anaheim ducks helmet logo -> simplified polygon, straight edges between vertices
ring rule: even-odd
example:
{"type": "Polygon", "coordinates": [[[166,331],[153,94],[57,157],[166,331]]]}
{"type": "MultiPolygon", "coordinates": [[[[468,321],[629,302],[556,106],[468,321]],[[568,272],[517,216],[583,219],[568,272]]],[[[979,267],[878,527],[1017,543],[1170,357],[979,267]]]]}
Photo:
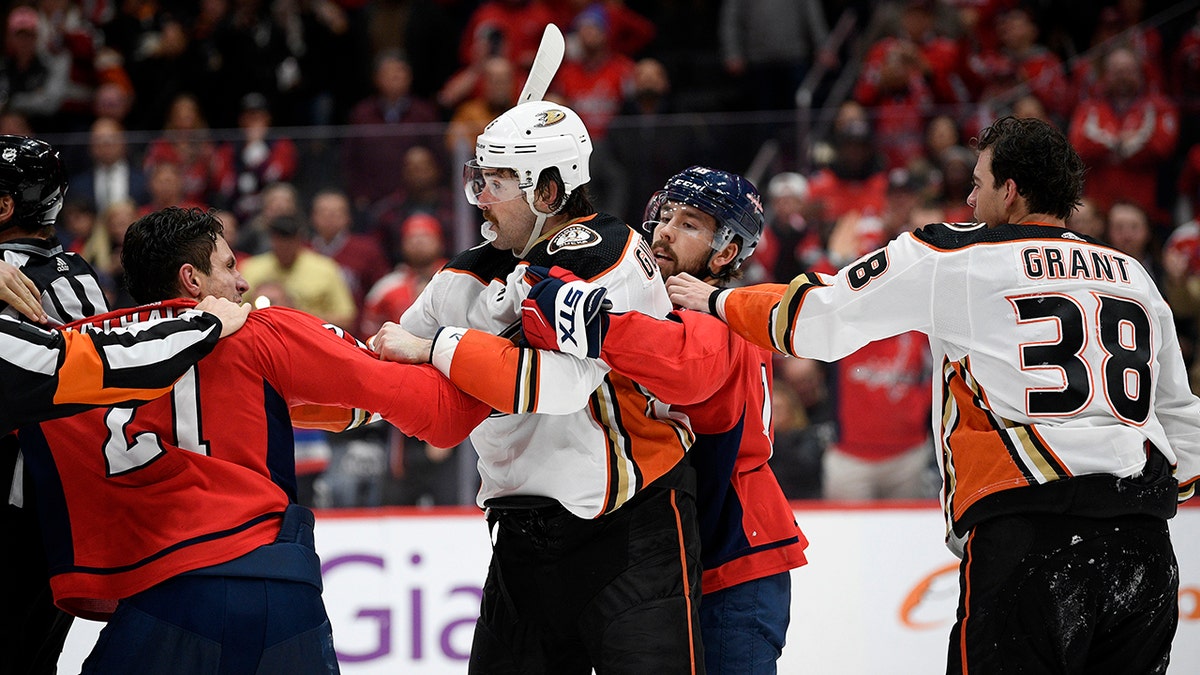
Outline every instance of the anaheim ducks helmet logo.
{"type": "Polygon", "coordinates": [[[2,159],[7,162],[13,162],[16,158],[17,154],[17,150],[14,148],[4,148],[2,155],[2,159]]]}
{"type": "Polygon", "coordinates": [[[540,127],[547,127],[560,122],[565,119],[566,115],[562,110],[556,109],[551,109],[541,112],[536,115],[538,122],[535,126],[540,127]]]}

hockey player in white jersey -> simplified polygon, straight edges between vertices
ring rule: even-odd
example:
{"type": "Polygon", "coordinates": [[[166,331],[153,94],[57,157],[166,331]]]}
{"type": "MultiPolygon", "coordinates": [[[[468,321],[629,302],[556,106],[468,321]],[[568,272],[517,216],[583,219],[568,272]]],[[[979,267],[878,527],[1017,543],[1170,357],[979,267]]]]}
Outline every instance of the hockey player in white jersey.
{"type": "Polygon", "coordinates": [[[682,460],[694,437],[686,420],[633,381],[610,372],[602,362],[556,353],[534,354],[520,364],[498,364],[494,350],[477,355],[459,328],[502,334],[519,322],[521,302],[528,295],[527,266],[561,267],[605,287],[614,311],[637,311],[662,318],[672,309],[648,243],[620,219],[595,211],[586,192],[592,139],[574,110],[546,101],[523,102],[492,121],[477,139],[475,156],[464,169],[465,197],[482,211],[484,242],[455,256],[432,280],[397,324],[386,324],[371,342],[384,358],[408,359],[393,346],[412,336],[434,341],[422,354],[498,410],[471,434],[482,481],[477,503],[486,509],[493,538],[493,554],[472,647],[469,672],[476,673],[703,672],[698,612],[700,570],[694,471],[682,460]],[[591,393],[585,406],[564,409],[561,388],[583,386],[591,393]],[[536,375],[547,360],[565,368],[568,378],[540,383],[536,375]]]}
{"type": "Polygon", "coordinates": [[[978,224],[932,224],[897,239],[832,276],[804,273],[786,285],[763,285],[716,292],[708,284],[674,277],[667,285],[674,303],[718,315],[751,341],[785,354],[833,361],[870,342],[913,329],[927,334],[941,375],[934,383],[934,431],[939,443],[948,544],[961,557],[959,606],[948,653],[948,673],[1164,673],[1178,619],[1178,570],[1167,526],[1178,503],[1194,495],[1200,467],[1200,402],[1190,390],[1170,309],[1139,262],[1100,241],[1068,231],[1063,222],[1080,200],[1085,165],[1061,133],[1042,121],[1009,117],[980,132],[970,204],[978,224]]]}

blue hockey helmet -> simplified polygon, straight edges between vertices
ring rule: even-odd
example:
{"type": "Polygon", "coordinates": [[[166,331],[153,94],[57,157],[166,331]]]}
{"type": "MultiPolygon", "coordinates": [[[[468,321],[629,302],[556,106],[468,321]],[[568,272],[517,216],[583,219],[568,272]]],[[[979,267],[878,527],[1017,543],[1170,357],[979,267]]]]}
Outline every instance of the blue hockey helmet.
{"type": "Polygon", "coordinates": [[[28,137],[12,135],[0,135],[0,195],[10,195],[14,202],[13,217],[0,230],[15,226],[28,231],[34,231],[54,224],[58,214],[62,208],[67,187],[66,174],[59,152],[46,142],[28,137]]]}
{"type": "Polygon", "coordinates": [[[646,207],[644,229],[651,234],[659,220],[662,207],[669,202],[687,204],[713,216],[717,225],[712,244],[713,251],[721,251],[737,234],[742,242],[737,255],[730,265],[730,270],[735,270],[751,255],[763,232],[764,214],[761,197],[754,185],[740,175],[700,166],[693,166],[670,178],[661,190],[654,194],[646,207]]]}

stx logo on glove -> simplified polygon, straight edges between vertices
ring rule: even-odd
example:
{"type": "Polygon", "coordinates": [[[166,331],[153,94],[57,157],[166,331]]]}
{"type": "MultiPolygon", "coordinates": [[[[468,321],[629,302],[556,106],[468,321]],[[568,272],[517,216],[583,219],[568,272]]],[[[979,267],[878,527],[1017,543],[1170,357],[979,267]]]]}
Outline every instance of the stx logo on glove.
{"type": "Polygon", "coordinates": [[[575,310],[579,302],[584,297],[584,292],[580,289],[568,287],[563,295],[562,303],[563,307],[559,312],[560,321],[558,327],[560,331],[559,344],[563,344],[568,341],[578,347],[578,341],[574,338],[575,328],[575,310]]]}
{"type": "Polygon", "coordinates": [[[526,341],[535,348],[560,351],[580,358],[599,358],[602,341],[608,326],[607,308],[612,304],[605,298],[606,288],[579,279],[567,270],[557,267],[550,269],[531,266],[526,273],[526,281],[532,284],[528,297],[521,303],[522,329],[526,341]]]}

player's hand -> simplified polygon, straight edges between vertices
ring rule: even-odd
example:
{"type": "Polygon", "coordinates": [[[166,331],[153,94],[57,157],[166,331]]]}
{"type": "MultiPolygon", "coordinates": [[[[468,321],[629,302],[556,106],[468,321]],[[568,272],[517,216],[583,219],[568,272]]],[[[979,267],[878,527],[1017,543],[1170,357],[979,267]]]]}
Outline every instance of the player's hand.
{"type": "Polygon", "coordinates": [[[710,313],[709,299],[712,294],[720,291],[711,285],[686,273],[681,273],[670,277],[666,281],[666,286],[671,302],[678,307],[710,313]]]}
{"type": "Polygon", "coordinates": [[[215,296],[208,296],[196,304],[196,309],[213,315],[220,319],[222,328],[220,337],[224,338],[239,330],[244,324],[250,311],[250,304],[237,304],[227,299],[215,296]]]}
{"type": "Polygon", "coordinates": [[[606,288],[579,279],[562,268],[546,268],[530,266],[526,273],[526,281],[541,278],[534,283],[527,298],[521,303],[522,329],[526,340],[535,348],[555,350],[581,358],[598,358],[609,321],[605,305],[606,288]]]}
{"type": "Polygon", "coordinates": [[[382,360],[413,364],[429,363],[431,358],[432,340],[417,337],[393,322],[385,322],[379,331],[366,343],[382,360]]]}
{"type": "Polygon", "coordinates": [[[0,261],[0,303],[6,303],[22,315],[32,321],[39,323],[46,323],[49,319],[43,308],[40,299],[40,293],[34,283],[17,267],[9,263],[0,261]]]}

